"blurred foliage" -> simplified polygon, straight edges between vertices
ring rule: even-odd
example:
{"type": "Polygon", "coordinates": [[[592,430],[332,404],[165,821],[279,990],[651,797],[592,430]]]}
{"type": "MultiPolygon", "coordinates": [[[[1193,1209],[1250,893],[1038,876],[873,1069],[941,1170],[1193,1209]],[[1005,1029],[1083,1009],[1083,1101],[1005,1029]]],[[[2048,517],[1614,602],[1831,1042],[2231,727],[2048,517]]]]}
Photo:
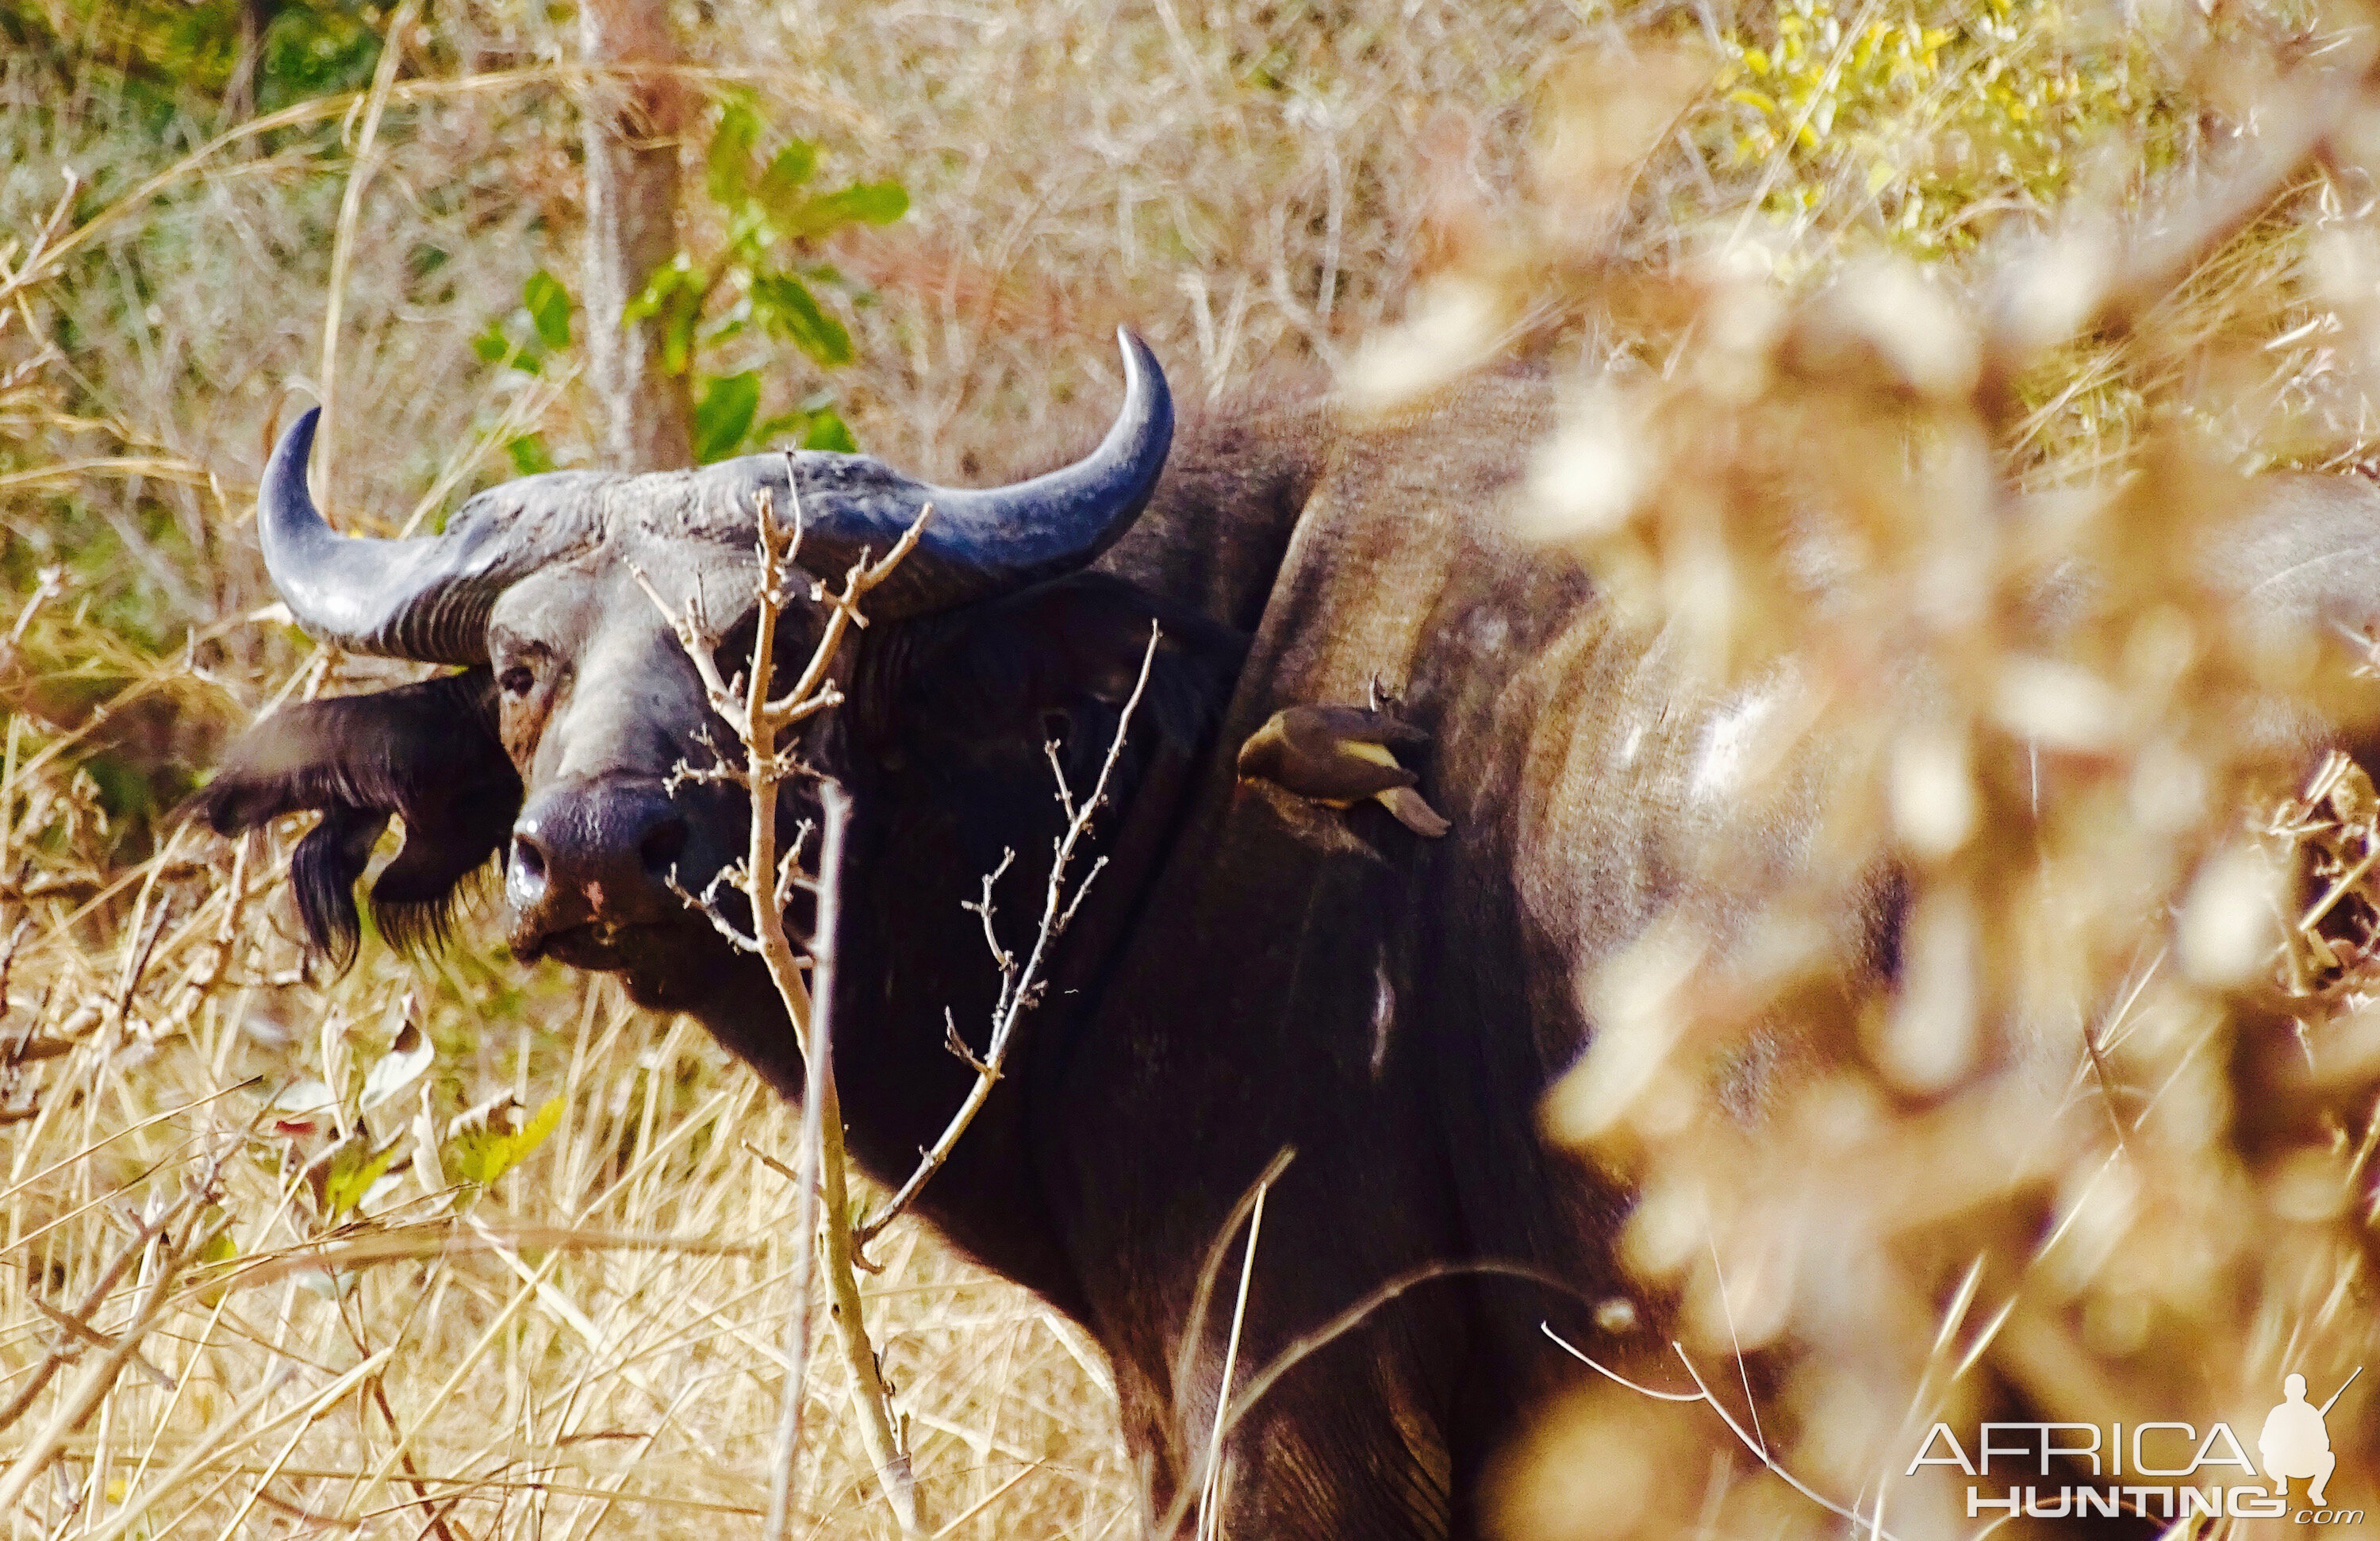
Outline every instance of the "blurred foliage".
{"type": "Polygon", "coordinates": [[[2169,168],[2190,127],[2186,99],[2158,79],[2144,35],[2109,30],[2103,16],[2082,25],[2066,5],[1992,0],[1974,5],[1840,6],[1833,0],[1785,0],[1755,32],[1727,33],[1717,87],[1732,111],[1707,126],[1712,148],[1723,165],[1767,167],[1758,210],[1774,217],[1802,218],[1831,200],[1830,220],[1869,231],[1910,256],[1930,259],[1971,249],[2008,214],[2040,216],[2055,205],[2093,154],[2119,157],[2125,175],[2145,180],[2169,168]]]}
{"type": "MultiPolygon", "coordinates": [[[[626,309],[625,321],[660,318],[665,369],[691,378],[696,459],[708,464],[751,446],[788,442],[804,449],[851,452],[857,448],[831,389],[817,384],[764,419],[767,382],[783,371],[774,365],[731,368],[751,350],[735,346],[738,338],[764,341],[772,358],[786,343],[820,371],[846,366],[855,357],[851,333],[820,292],[840,293],[848,305],[867,304],[870,294],[815,254],[818,242],[848,226],[893,224],[908,212],[907,193],[898,182],[879,181],[815,191],[820,148],[808,140],[791,139],[762,157],[769,128],[750,97],[732,94],[719,103],[701,184],[710,206],[695,223],[717,230],[701,255],[683,249],[654,273],[626,309]]],[[[525,376],[542,376],[571,344],[573,302],[563,282],[542,267],[525,280],[520,306],[489,325],[472,343],[480,359],[525,376]]],[[[556,462],[542,436],[533,431],[508,437],[506,454],[522,475],[551,468],[556,462]]]]}
{"type": "MultiPolygon", "coordinates": [[[[2320,744],[2374,723],[2369,486],[2250,479],[2272,464],[2346,464],[2373,452],[2375,292],[2369,31],[2291,33],[2270,14],[2134,9],[2155,26],[2071,33],[2053,6],[1910,18],[1895,32],[1792,4],[1769,40],[1735,39],[1723,108],[1643,82],[1701,73],[1695,49],[1601,52],[1549,89],[1543,186],[1563,205],[1500,249],[1485,242],[1410,324],[1356,362],[1386,414],[1495,356],[1515,317],[1550,337],[1570,395],[1530,460],[1522,526],[1581,556],[1620,618],[1620,722],[1647,701],[1694,758],[1697,799],[1651,814],[1680,875],[1623,948],[1578,968],[1594,1037],[1546,1104],[1546,1126],[1632,1194],[1618,1256],[1660,1329],[1607,1341],[1605,1361],[1691,1375],[1701,1396],[1587,1394],[1539,1429],[1508,1498],[1513,1534],[1614,1537],[1974,1534],[1973,1488],[1909,1463],[1932,1422],[2260,1418],[2290,1372],[2336,1389],[2372,1359],[2380,1258],[2380,891],[2372,786],[2320,744]],[[1758,1344],[1779,1351],[1742,1382],[1757,1409],[1735,1482],[1659,1483],[1723,1442],[1719,1366],[1758,1344]],[[1744,200],[1676,236],[1670,194],[1691,202],[1680,125],[1716,136],[1744,200]],[[1735,733],[1749,746],[1724,786],[1703,780],[1735,733]],[[1850,916],[1890,915],[1888,965],[1850,916]]],[[[2379,1450],[2367,1401],[2331,1421],[2340,1471],[2369,1471],[2379,1450]]],[[[1589,711],[1569,754],[1587,764],[1609,721],[1589,711]]]]}
{"type": "Polygon", "coordinates": [[[849,451],[856,447],[829,392],[816,390],[787,409],[759,420],[762,392],[759,371],[706,372],[698,362],[750,330],[792,345],[821,370],[851,363],[854,346],[847,327],[818,298],[820,287],[845,290],[857,304],[868,297],[815,254],[816,242],[849,225],[892,224],[908,212],[908,196],[899,182],[880,181],[814,191],[819,146],[793,139],[761,158],[768,127],[749,96],[731,95],[719,103],[717,122],[705,158],[704,188],[724,226],[707,258],[685,249],[654,273],[628,309],[628,320],[661,319],[665,368],[694,378],[696,458],[706,463],[733,455],[747,443],[789,439],[808,449],[849,451]]]}
{"type": "Polygon", "coordinates": [[[247,91],[247,104],[265,113],[316,96],[358,89],[368,80],[380,55],[382,29],[391,6],[335,0],[76,0],[43,5],[29,0],[0,0],[0,32],[14,46],[34,52],[62,76],[77,79],[83,69],[114,70],[129,86],[170,97],[187,93],[221,100],[247,91]]]}
{"type": "Polygon", "coordinates": [[[320,6],[290,5],[279,10],[262,36],[256,106],[265,112],[313,97],[360,89],[369,79],[380,58],[382,14],[391,7],[333,3],[320,6]]]}
{"type": "MultiPolygon", "coordinates": [[[[574,305],[564,283],[542,266],[523,281],[521,304],[507,316],[492,321],[473,341],[473,350],[483,361],[532,377],[542,376],[554,355],[570,347],[574,305]]],[[[541,434],[533,431],[508,436],[504,443],[507,456],[517,474],[528,475],[552,469],[554,463],[541,434]]]]}
{"type": "MultiPolygon", "coordinates": [[[[1917,261],[1948,288],[1981,282],[2008,255],[2063,229],[2078,210],[2125,211],[2193,176],[2212,153],[2254,133],[2250,108],[2264,75],[2313,46],[2314,12],[2292,0],[2260,6],[2119,14],[2087,1],[1786,0],[1688,47],[1718,62],[1680,136],[1703,164],[1694,177],[1678,176],[1673,154],[1647,164],[1673,243],[1718,213],[1730,249],[1755,249],[1772,278],[1808,290],[1881,256],[1917,261]]],[[[2311,183],[2275,204],[2210,261],[2151,324],[2116,345],[2086,334],[2046,354],[2016,384],[2025,410],[2001,452],[2030,484],[2088,477],[2119,462],[2142,435],[2180,418],[2244,468],[2365,464],[2368,438],[2361,395],[2344,391],[2308,261],[2312,232],[2340,217],[2346,188],[2311,183]],[[2216,339],[2275,341],[2277,356],[2228,402],[2164,390],[2216,339]]]]}

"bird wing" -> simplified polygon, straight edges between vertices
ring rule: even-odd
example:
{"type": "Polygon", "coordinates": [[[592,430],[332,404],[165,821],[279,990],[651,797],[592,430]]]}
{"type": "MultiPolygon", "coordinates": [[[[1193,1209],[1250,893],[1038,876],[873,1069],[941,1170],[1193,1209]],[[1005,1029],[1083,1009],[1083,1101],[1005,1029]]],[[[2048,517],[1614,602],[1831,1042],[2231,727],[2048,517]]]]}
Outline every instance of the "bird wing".
{"type": "Polygon", "coordinates": [[[1281,716],[1293,720],[1289,725],[1318,728],[1335,739],[1413,748],[1427,746],[1431,739],[1427,732],[1384,711],[1342,705],[1311,705],[1288,709],[1281,716]]]}
{"type": "Polygon", "coordinates": [[[1282,751],[1273,778],[1286,789],[1310,798],[1348,801],[1364,798],[1390,788],[1413,785],[1418,778],[1379,743],[1338,730],[1351,725],[1349,718],[1362,719],[1373,715],[1347,708],[1297,708],[1278,716],[1282,751]]]}

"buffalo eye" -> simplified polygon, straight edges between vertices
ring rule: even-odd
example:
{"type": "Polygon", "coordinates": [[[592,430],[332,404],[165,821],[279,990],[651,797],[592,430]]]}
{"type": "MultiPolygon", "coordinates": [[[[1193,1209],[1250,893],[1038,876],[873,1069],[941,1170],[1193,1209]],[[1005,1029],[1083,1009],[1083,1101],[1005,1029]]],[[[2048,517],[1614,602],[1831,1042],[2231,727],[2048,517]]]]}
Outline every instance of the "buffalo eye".
{"type": "Polygon", "coordinates": [[[507,696],[517,698],[527,696],[535,685],[534,673],[526,665],[516,663],[505,668],[498,676],[498,685],[507,696]]]}

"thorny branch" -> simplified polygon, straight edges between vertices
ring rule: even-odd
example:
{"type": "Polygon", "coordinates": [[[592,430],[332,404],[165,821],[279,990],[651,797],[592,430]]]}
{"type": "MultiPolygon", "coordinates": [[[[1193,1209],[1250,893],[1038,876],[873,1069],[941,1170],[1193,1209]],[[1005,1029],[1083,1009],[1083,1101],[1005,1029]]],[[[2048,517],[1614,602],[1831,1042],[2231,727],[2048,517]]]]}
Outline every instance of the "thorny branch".
{"type": "Polygon", "coordinates": [[[674,613],[640,570],[632,575],[663,614],[698,672],[713,712],[735,728],[741,752],[740,768],[712,744],[713,765],[677,768],[671,783],[741,783],[751,793],[751,833],[744,861],[717,874],[696,895],[671,872],[668,886],[732,944],[761,956],[793,1019],[805,1059],[807,1086],[797,1183],[805,1251],[797,1260],[785,1407],[781,1414],[769,1534],[785,1535],[808,1358],[814,1198],[823,1199],[826,1275],[835,1325],[860,1397],[863,1441],[905,1535],[918,1529],[911,1471],[862,1314],[856,1268],[873,1269],[864,1249],[907,1208],[953,1151],[999,1082],[1017,1025],[1042,997],[1050,950],[1072,922],[1108,858],[1098,857],[1077,881],[1069,881],[1084,842],[1103,807],[1133,721],[1145,694],[1162,634],[1153,624],[1141,665],[1090,790],[1078,801],[1051,743],[1046,746],[1066,826],[1056,838],[1035,940],[1022,959],[1000,944],[994,926],[993,891],[1014,859],[1013,851],[985,878],[976,911],[1000,978],[988,1049],[978,1057],[949,1020],[947,1044],[978,1077],[964,1101],[901,1187],[865,1222],[856,1220],[849,1193],[829,1025],[837,888],[846,799],[834,781],[805,763],[782,740],[786,731],[843,702],[832,668],[850,628],[868,625],[860,602],[917,546],[929,506],[880,561],[855,564],[839,592],[813,584],[809,597],[827,612],[820,640],[790,689],[772,696],[777,636],[790,595],[786,583],[802,534],[795,483],[795,518],[780,525],[769,491],[756,498],[759,617],[749,667],[732,680],[722,675],[714,652],[719,639],[697,614],[674,613]],[[786,843],[778,834],[777,789],[805,777],[819,783],[826,819],[817,878],[804,875],[800,858],[814,827],[804,821],[786,843]],[[805,956],[787,929],[783,911],[801,888],[818,896],[818,923],[805,956]],[[745,894],[754,916],[747,935],[716,904],[721,888],[731,884],[745,894]]]}
{"type": "Polygon", "coordinates": [[[965,906],[980,916],[986,943],[1002,976],[987,1051],[978,1058],[950,1023],[947,1040],[952,1049],[978,1075],[964,1102],[905,1182],[878,1212],[856,1229],[863,1267],[865,1248],[914,1201],[920,1190],[941,1167],[1000,1080],[1016,1025],[1040,997],[1044,984],[1042,971],[1051,945],[1066,929],[1108,859],[1100,855],[1069,892],[1067,877],[1082,842],[1104,802],[1133,718],[1145,692],[1162,632],[1153,622],[1139,673],[1123,708],[1090,794],[1077,805],[1058,758],[1056,743],[1045,744],[1056,782],[1056,795],[1068,823],[1056,841],[1039,922],[1032,946],[1022,964],[999,943],[993,926],[993,890],[1014,860],[1014,852],[1004,853],[1001,865],[983,880],[981,900],[965,906]]]}
{"type": "Polygon", "coordinates": [[[860,1409],[863,1443],[904,1535],[921,1534],[909,1461],[864,1317],[855,1271],[856,1244],[839,1100],[832,1074],[830,996],[836,889],[847,802],[834,781],[802,761],[783,738],[788,731],[844,700],[831,672],[851,627],[867,625],[860,603],[914,550],[933,510],[929,504],[879,561],[863,552],[837,591],[812,583],[808,598],[826,612],[820,636],[790,690],[772,696],[777,642],[802,531],[797,478],[786,457],[794,518],[779,523],[769,490],[755,499],[758,617],[749,668],[732,682],[722,677],[714,652],[718,640],[697,615],[674,613],[639,570],[633,575],[662,613],[698,672],[713,712],[735,728],[743,755],[740,771],[722,758],[709,770],[682,770],[679,779],[741,783],[750,792],[750,835],[744,862],[711,880],[698,899],[686,894],[672,873],[670,885],[735,944],[760,955],[795,1027],[807,1071],[799,1204],[812,1208],[812,1173],[822,1191],[823,1225],[801,1227],[784,1413],[781,1415],[770,1535],[783,1535],[790,1520],[791,1469],[798,1439],[808,1355],[808,1283],[821,1235],[831,1308],[860,1409]],[[785,782],[816,780],[827,819],[817,881],[802,877],[798,860],[811,826],[799,826],[788,848],[781,850],[777,794],[785,782]],[[806,886],[819,895],[818,924],[806,955],[796,951],[783,911],[795,891],[806,886]],[[722,880],[742,890],[753,913],[751,935],[739,934],[711,901],[722,880]]]}

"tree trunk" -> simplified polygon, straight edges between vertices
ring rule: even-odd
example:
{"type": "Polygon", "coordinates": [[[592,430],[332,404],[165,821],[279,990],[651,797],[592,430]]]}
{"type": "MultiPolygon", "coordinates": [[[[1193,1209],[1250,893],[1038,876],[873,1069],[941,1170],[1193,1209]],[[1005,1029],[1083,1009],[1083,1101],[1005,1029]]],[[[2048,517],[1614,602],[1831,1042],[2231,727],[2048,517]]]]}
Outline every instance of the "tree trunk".
{"type": "Polygon", "coordinates": [[[226,120],[233,123],[244,122],[255,115],[259,82],[262,72],[262,49],[264,34],[273,18],[270,0],[241,0],[238,8],[238,46],[224,96],[226,120]]]}
{"type": "Polygon", "coordinates": [[[623,326],[622,311],[678,249],[679,138],[691,115],[683,81],[665,68],[678,62],[666,0],[583,0],[580,9],[581,60],[590,75],[584,103],[587,222],[584,289],[591,381],[602,412],[602,455],[608,467],[629,471],[680,468],[693,463],[686,379],[667,373],[662,359],[660,325],[650,319],[623,326]]]}

